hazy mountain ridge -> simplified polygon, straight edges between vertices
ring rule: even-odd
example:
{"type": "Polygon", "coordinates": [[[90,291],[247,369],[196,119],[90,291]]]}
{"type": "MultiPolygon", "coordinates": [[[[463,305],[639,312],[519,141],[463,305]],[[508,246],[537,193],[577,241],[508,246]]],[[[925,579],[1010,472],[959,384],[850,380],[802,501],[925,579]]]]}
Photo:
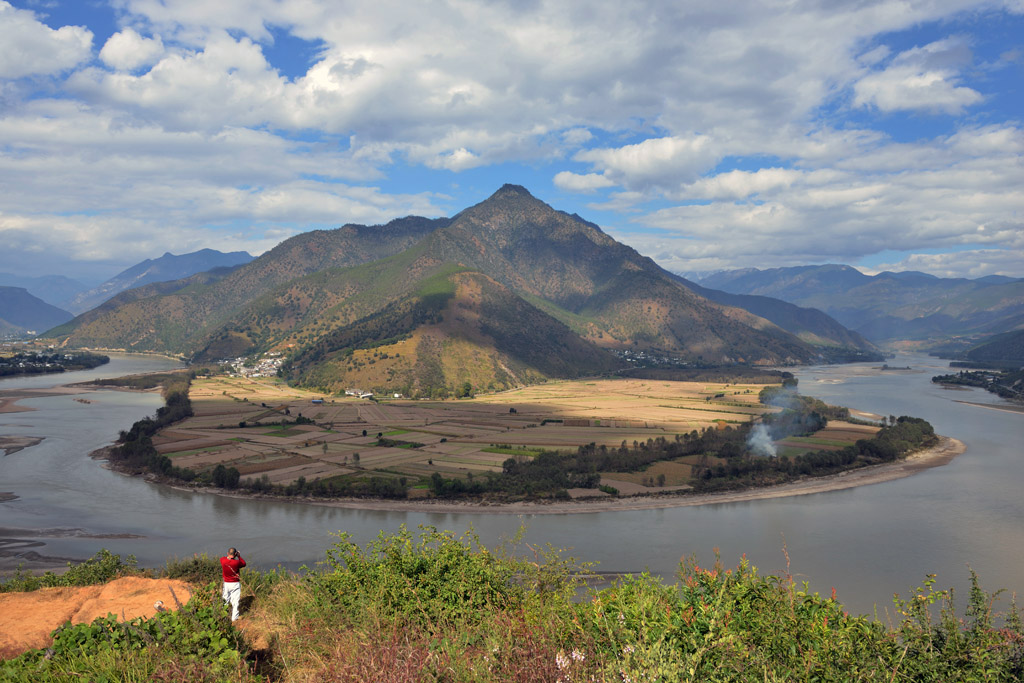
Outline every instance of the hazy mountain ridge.
{"type": "Polygon", "coordinates": [[[1024,279],[989,277],[977,280],[942,278],[914,271],[899,273],[884,272],[873,276],[864,275],[852,267],[830,264],[821,266],[807,266],[761,270],[747,269],[717,273],[701,280],[699,284],[732,293],[772,296],[801,306],[819,308],[847,327],[873,341],[882,341],[906,339],[939,341],[953,336],[972,335],[980,336],[1011,330],[1024,325],[1024,279]]]}
{"type": "Polygon", "coordinates": [[[174,352],[203,361],[260,352],[277,351],[288,356],[287,372],[303,383],[332,389],[357,382],[365,388],[400,386],[421,395],[469,381],[475,386],[502,387],[549,377],[572,377],[621,367],[607,349],[646,350],[694,362],[774,364],[812,362],[820,352],[770,321],[742,309],[709,301],[632,248],[620,244],[592,224],[551,208],[518,186],[505,185],[490,198],[448,219],[402,218],[382,226],[357,226],[300,234],[222,277],[206,276],[134,290],[52,332],[71,344],[174,352]]]}
{"type": "Polygon", "coordinates": [[[82,313],[99,305],[124,291],[153,283],[174,281],[217,268],[238,266],[252,261],[253,257],[246,252],[235,252],[225,253],[210,249],[204,249],[177,256],[168,252],[156,259],[147,259],[127,269],[96,287],[77,295],[68,301],[68,309],[75,313],[82,313]]]}
{"type": "Polygon", "coordinates": [[[0,286],[20,287],[25,289],[31,294],[49,304],[62,309],[67,310],[66,302],[90,288],[77,280],[60,275],[22,276],[4,272],[0,274],[0,286]]]}
{"type": "Polygon", "coordinates": [[[11,335],[19,335],[31,330],[37,332],[48,329],[71,319],[72,314],[49,304],[28,292],[25,288],[19,287],[0,286],[0,334],[11,335]]]}
{"type": "Polygon", "coordinates": [[[853,349],[862,351],[867,355],[874,356],[879,350],[861,335],[845,327],[829,315],[815,308],[800,307],[777,298],[757,295],[732,294],[727,292],[707,288],[683,279],[688,288],[707,298],[722,304],[741,308],[770,321],[808,343],[818,346],[853,349]]]}

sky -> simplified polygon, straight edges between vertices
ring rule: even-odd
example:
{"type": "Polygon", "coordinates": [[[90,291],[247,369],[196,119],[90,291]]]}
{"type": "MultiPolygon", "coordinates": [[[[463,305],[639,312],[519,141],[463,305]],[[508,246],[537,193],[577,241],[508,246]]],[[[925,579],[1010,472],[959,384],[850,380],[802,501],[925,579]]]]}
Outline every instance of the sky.
{"type": "Polygon", "coordinates": [[[0,0],[0,272],[27,275],[57,274],[97,283],[146,258],[207,248],[259,254],[298,232],[352,223],[377,224],[405,215],[448,216],[485,199],[506,182],[519,184],[559,210],[575,212],[671,271],[688,273],[843,262],[868,272],[918,270],[945,277],[1024,276],[1024,0],[821,1],[549,0],[0,0]]]}

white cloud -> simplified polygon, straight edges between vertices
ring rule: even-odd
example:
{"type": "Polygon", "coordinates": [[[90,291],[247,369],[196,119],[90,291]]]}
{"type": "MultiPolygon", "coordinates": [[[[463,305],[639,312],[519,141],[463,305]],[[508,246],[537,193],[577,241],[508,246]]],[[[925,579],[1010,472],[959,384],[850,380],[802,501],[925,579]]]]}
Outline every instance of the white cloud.
{"type": "Polygon", "coordinates": [[[938,111],[955,114],[982,100],[982,94],[971,88],[957,85],[959,67],[968,62],[970,58],[969,50],[963,40],[947,39],[906,51],[896,56],[886,69],[866,75],[854,85],[854,105],[859,106],[874,105],[883,111],[906,110],[938,111]]]}
{"type": "Polygon", "coordinates": [[[556,187],[565,191],[588,193],[600,189],[614,186],[615,183],[603,175],[594,173],[586,174],[578,174],[567,171],[562,171],[555,175],[553,181],[556,187]]]}
{"type": "Polygon", "coordinates": [[[0,78],[11,79],[32,75],[54,74],[74,67],[90,57],[93,33],[82,26],[65,26],[55,30],[38,21],[33,12],[17,9],[4,0],[0,0],[0,78]]]}
{"type": "Polygon", "coordinates": [[[788,188],[805,174],[795,170],[778,168],[767,168],[752,172],[735,170],[703,178],[681,189],[679,193],[679,197],[698,199],[741,199],[760,193],[788,188]]]}
{"type": "Polygon", "coordinates": [[[1002,275],[1018,278],[1024,276],[1022,269],[1024,262],[1024,249],[989,249],[987,250],[967,250],[938,254],[913,254],[897,262],[880,264],[871,270],[878,272],[887,271],[896,272],[910,270],[926,272],[940,277],[973,279],[990,275],[1002,275]]]}
{"type": "Polygon", "coordinates": [[[453,171],[461,171],[481,165],[483,162],[479,157],[463,147],[454,150],[450,153],[439,156],[427,161],[427,165],[433,168],[442,168],[453,171]]]}
{"type": "Polygon", "coordinates": [[[582,145],[593,139],[593,134],[586,128],[579,127],[577,128],[572,128],[562,133],[562,139],[567,145],[574,146],[582,145]]]}
{"type": "MultiPolygon", "coordinates": [[[[688,197],[721,200],[706,204],[673,206],[635,217],[632,224],[653,227],[655,231],[618,231],[633,245],[673,270],[692,271],[734,267],[853,261],[887,250],[905,251],[947,249],[963,253],[960,272],[973,272],[971,259],[1006,249],[1005,254],[1020,254],[1024,244],[1024,166],[1020,163],[1024,129],[1014,126],[991,126],[963,130],[938,141],[899,145],[871,145],[840,160],[830,168],[818,170],[765,169],[755,173],[733,171],[704,178],[682,190],[688,197]],[[756,195],[757,201],[734,201],[756,195]],[[895,168],[893,157],[903,160],[895,168]]],[[[1021,264],[1004,255],[997,271],[990,261],[978,261],[978,273],[1021,271],[1021,264]]],[[[952,269],[957,257],[921,257],[918,263],[934,265],[935,271],[952,269]]]]}
{"type": "Polygon", "coordinates": [[[120,70],[133,70],[143,66],[153,65],[163,53],[164,47],[160,37],[146,38],[140,35],[131,28],[125,28],[109,38],[99,53],[100,59],[107,65],[120,70]]]}
{"type": "Polygon", "coordinates": [[[579,161],[590,162],[608,178],[625,187],[641,188],[653,185],[670,187],[694,180],[698,175],[714,165],[717,158],[709,136],[697,135],[689,137],[674,137],[652,138],[638,143],[615,148],[601,148],[585,150],[577,153],[574,158],[579,161]]]}
{"type": "Polygon", "coordinates": [[[893,142],[877,112],[904,110],[972,115],[986,105],[969,45],[978,37],[959,34],[894,54],[891,35],[925,25],[953,34],[964,11],[1008,11],[984,0],[938,0],[926,3],[799,3],[785,7],[747,0],[726,9],[652,0],[606,3],[542,0],[530,3],[398,2],[353,3],[342,12],[325,0],[174,0],[113,0],[121,27],[92,60],[90,31],[70,26],[56,31],[0,0],[0,77],[51,74],[78,67],[67,79],[0,81],[0,209],[9,217],[35,216],[43,206],[61,222],[71,214],[173,232],[168,226],[250,222],[287,233],[305,221],[383,220],[402,213],[439,213],[432,195],[368,187],[402,164],[467,175],[457,182],[474,186],[473,169],[504,164],[547,178],[561,191],[595,194],[592,206],[659,233],[621,232],[636,247],[648,246],[668,260],[835,259],[898,243],[906,250],[928,251],[930,244],[1005,248],[1021,218],[1021,130],[985,112],[985,128],[959,118],[947,132],[913,144],[893,142]],[[270,43],[282,33],[317,45],[311,66],[283,66],[270,43]]]}
{"type": "Polygon", "coordinates": [[[71,89],[92,101],[137,112],[142,118],[160,122],[170,128],[216,130],[229,126],[258,126],[271,120],[276,100],[284,95],[284,80],[267,64],[260,47],[247,38],[236,40],[223,32],[210,35],[201,51],[178,51],[164,55],[150,70],[138,75],[124,72],[111,73],[97,68],[84,69],[67,80],[71,89]]]}

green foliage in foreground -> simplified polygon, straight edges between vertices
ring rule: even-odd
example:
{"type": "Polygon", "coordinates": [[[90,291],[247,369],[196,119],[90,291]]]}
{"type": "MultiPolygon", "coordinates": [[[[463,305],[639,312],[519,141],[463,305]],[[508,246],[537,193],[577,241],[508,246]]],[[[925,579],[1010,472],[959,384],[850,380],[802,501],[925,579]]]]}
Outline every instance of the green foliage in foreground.
{"type": "MultiPolygon", "coordinates": [[[[586,590],[581,578],[590,568],[556,551],[533,548],[530,560],[511,552],[513,548],[484,549],[471,533],[461,537],[425,526],[417,537],[405,530],[360,547],[343,533],[320,568],[289,577],[282,572],[246,573],[242,581],[257,586],[254,605],[244,614],[246,635],[259,633],[265,647],[258,662],[229,622],[212,586],[177,614],[119,624],[108,618],[83,626],[60,629],[53,649],[32,652],[0,665],[3,680],[474,681],[584,681],[875,682],[1020,681],[1024,675],[1024,631],[1015,605],[1005,615],[994,612],[995,596],[982,591],[974,575],[966,606],[954,603],[952,591],[935,591],[932,576],[906,598],[894,597],[893,624],[847,614],[834,595],[823,598],[785,576],[761,575],[743,559],[736,568],[703,568],[684,560],[674,586],[646,574],[623,579],[603,590],[586,590]]],[[[168,563],[185,575],[213,570],[209,557],[168,563]]]]}
{"type": "Polygon", "coordinates": [[[245,644],[240,632],[234,629],[214,584],[210,584],[179,609],[158,614],[150,619],[137,618],[123,623],[111,614],[87,624],[72,625],[68,623],[55,630],[53,645],[47,649],[30,651],[12,660],[0,663],[0,678],[5,681],[22,681],[36,683],[73,680],[112,681],[176,680],[215,681],[247,675],[244,662],[245,644]]]}
{"type": "Polygon", "coordinates": [[[103,548],[91,558],[78,564],[68,563],[68,569],[59,575],[49,571],[42,575],[35,575],[19,568],[8,578],[0,582],[0,593],[33,591],[41,588],[67,586],[84,586],[104,583],[120,576],[139,573],[136,558],[130,555],[125,559],[103,548]]]}

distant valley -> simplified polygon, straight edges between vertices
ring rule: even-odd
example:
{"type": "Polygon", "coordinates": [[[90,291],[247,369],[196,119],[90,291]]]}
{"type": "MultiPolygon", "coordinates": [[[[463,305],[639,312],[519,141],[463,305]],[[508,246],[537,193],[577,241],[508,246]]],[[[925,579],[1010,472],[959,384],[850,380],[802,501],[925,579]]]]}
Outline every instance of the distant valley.
{"type": "Polygon", "coordinates": [[[994,335],[1024,328],[1024,279],[994,276],[974,280],[942,278],[919,272],[884,272],[870,277],[849,266],[829,265],[763,269],[746,269],[721,272],[699,279],[700,285],[736,294],[774,297],[800,306],[816,308],[875,343],[910,342],[920,349],[941,350],[949,354],[964,352],[994,335]]]}

